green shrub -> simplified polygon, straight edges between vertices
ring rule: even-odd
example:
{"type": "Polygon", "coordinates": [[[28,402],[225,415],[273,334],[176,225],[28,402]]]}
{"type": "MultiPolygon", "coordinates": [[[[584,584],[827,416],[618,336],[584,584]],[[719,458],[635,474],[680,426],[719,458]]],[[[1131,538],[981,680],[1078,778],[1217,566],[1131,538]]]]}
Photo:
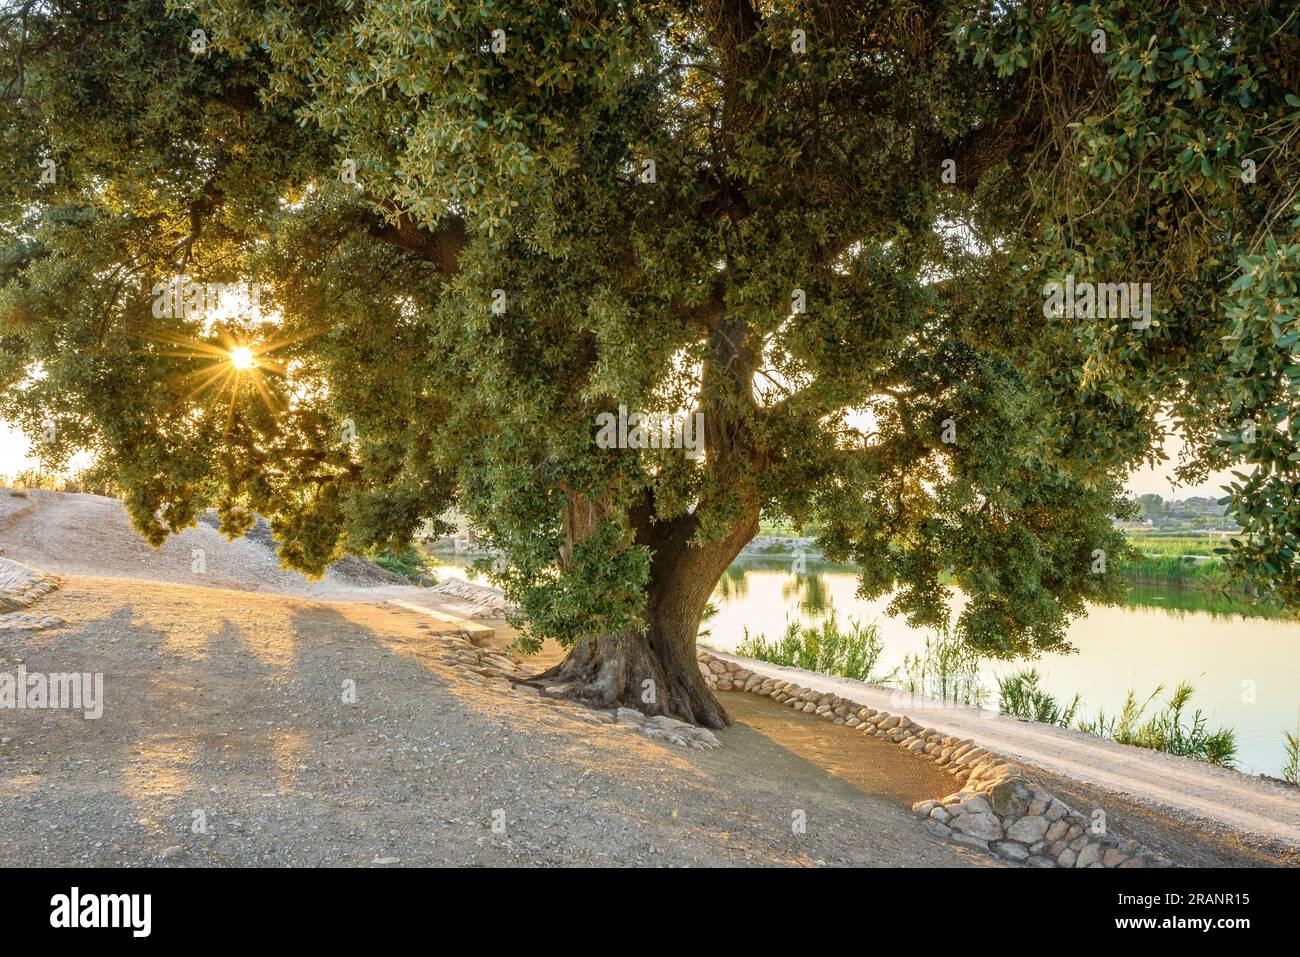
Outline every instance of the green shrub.
{"type": "Polygon", "coordinates": [[[751,636],[746,627],[743,639],[736,649],[736,654],[781,665],[873,683],[890,681],[894,674],[876,675],[875,670],[884,648],[876,624],[864,626],[850,619],[848,631],[841,630],[833,612],[819,625],[801,626],[799,622],[790,621],[781,637],[769,642],[763,635],[751,636]]]}
{"type": "Polygon", "coordinates": [[[432,569],[432,563],[423,551],[413,546],[399,552],[387,549],[375,552],[368,556],[374,563],[387,570],[404,577],[417,584],[432,585],[437,583],[437,578],[432,569]]]}
{"type": "Polygon", "coordinates": [[[1069,705],[1063,709],[1052,695],[1039,688],[1041,677],[1037,669],[1029,668],[1003,679],[998,678],[999,694],[999,708],[1001,712],[1017,717],[1067,728],[1073,724],[1082,698],[1076,693],[1069,705]]]}

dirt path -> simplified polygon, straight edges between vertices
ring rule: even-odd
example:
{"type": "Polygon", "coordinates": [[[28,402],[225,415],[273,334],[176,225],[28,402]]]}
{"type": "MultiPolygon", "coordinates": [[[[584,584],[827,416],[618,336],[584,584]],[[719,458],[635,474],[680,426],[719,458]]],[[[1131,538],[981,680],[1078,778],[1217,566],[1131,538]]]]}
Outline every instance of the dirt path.
{"type": "Polygon", "coordinates": [[[794,681],[808,688],[835,693],[869,707],[905,713],[915,721],[961,738],[970,738],[991,751],[1051,773],[1081,793],[1120,795],[1135,806],[1162,813],[1236,845],[1272,846],[1282,859],[1292,858],[1300,847],[1300,790],[1187,759],[1123,745],[1086,734],[965,707],[924,700],[851,681],[719,654],[723,658],[743,661],[748,669],[794,681]]]}
{"type": "Polygon", "coordinates": [[[433,655],[434,618],[389,606],[336,604],[227,590],[76,576],[41,604],[68,622],[62,629],[0,636],[0,671],[103,673],[106,709],[97,721],[66,711],[0,712],[0,865],[155,865],[171,847],[170,863],[197,865],[359,865],[396,858],[403,864],[571,864],[968,866],[989,862],[930,837],[906,811],[918,791],[869,796],[751,727],[723,731],[724,748],[702,753],[653,742],[619,726],[594,723],[584,709],[472,683],[433,655]],[[344,703],[341,688],[356,681],[356,704],[344,703]],[[497,811],[505,833],[491,829],[497,811]],[[798,811],[806,831],[791,828],[798,811]]]}
{"type": "MultiPolygon", "coordinates": [[[[951,791],[949,776],[891,746],[747,695],[726,695],[737,726],[724,731],[721,751],[686,752],[592,720],[584,710],[472,684],[434,658],[429,636],[449,630],[473,634],[476,643],[506,646],[513,632],[478,606],[404,585],[377,585],[333,570],[319,583],[280,569],[263,543],[230,542],[210,527],[191,529],[153,550],[132,532],[119,502],[94,496],[34,493],[26,499],[0,495],[0,553],[69,577],[65,588],[41,602],[41,611],[68,619],[64,629],[0,636],[0,670],[104,672],[111,708],[99,722],[60,712],[0,712],[0,830],[0,863],[152,863],[164,847],[185,846],[185,859],[205,863],[366,863],[374,857],[421,863],[742,863],[991,864],[988,858],[931,838],[906,811],[913,802],[951,791]],[[192,835],[190,818],[196,809],[224,823],[192,835]],[[507,814],[505,838],[487,828],[496,807],[507,814]],[[357,681],[357,704],[339,700],[344,680],[357,681]],[[805,835],[790,830],[796,811],[808,822],[805,835]],[[193,571],[193,549],[202,549],[207,567],[193,571]]],[[[1180,862],[1217,866],[1282,862],[1276,836],[1300,834],[1300,801],[1293,792],[1226,772],[1033,724],[890,701],[890,693],[800,672],[798,682],[911,716],[1047,771],[1056,791],[1079,803],[1118,808],[1132,835],[1180,862]],[[1241,826],[1257,826],[1262,850],[1241,826]]],[[[540,671],[562,653],[549,643],[533,660],[540,671]]]]}

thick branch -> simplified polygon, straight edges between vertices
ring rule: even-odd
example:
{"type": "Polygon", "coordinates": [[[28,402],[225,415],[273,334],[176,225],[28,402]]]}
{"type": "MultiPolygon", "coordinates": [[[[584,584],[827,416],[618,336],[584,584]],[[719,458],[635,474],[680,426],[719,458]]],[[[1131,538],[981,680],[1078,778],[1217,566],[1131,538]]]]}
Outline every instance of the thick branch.
{"type": "Polygon", "coordinates": [[[425,228],[407,212],[394,210],[394,215],[388,218],[378,218],[370,224],[369,234],[382,241],[401,248],[434,265],[439,271],[448,276],[454,275],[459,269],[459,255],[469,241],[464,220],[458,216],[447,217],[434,229],[425,228]]]}

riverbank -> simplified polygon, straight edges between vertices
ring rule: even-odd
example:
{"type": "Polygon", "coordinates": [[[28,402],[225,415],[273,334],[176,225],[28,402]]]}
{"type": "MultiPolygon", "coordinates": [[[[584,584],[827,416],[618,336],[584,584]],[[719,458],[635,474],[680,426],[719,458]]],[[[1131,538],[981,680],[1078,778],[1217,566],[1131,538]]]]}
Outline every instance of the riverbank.
{"type": "MultiPolygon", "coordinates": [[[[1300,790],[1282,784],[1044,724],[1025,721],[971,707],[917,697],[901,692],[716,652],[706,652],[707,656],[773,682],[791,684],[817,695],[833,696],[878,712],[904,716],[917,726],[957,742],[973,742],[986,752],[1063,779],[1095,795],[1114,794],[1149,813],[1161,815],[1188,830],[1182,840],[1190,840],[1199,831],[1277,863],[1300,864],[1300,790]]],[[[836,714],[829,710],[820,712],[823,720],[835,721],[836,714]]],[[[923,748],[937,741],[923,740],[923,748]]],[[[882,727],[887,733],[898,725],[882,727]]]]}

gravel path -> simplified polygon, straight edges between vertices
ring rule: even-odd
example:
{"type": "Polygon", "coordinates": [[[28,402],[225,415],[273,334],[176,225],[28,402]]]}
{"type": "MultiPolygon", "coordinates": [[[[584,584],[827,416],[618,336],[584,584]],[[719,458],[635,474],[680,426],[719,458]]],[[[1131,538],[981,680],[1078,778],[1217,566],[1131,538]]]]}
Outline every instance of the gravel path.
{"type": "MultiPolygon", "coordinates": [[[[63,588],[44,599],[41,608],[68,621],[60,629],[0,636],[0,672],[103,672],[105,708],[98,721],[67,711],[0,711],[0,865],[571,865],[575,864],[981,866],[990,860],[930,837],[907,811],[909,803],[946,784],[921,777],[887,795],[870,795],[749,726],[722,731],[723,748],[699,753],[651,741],[621,727],[595,722],[588,711],[477,681],[436,658],[437,618],[389,605],[337,604],[242,591],[67,575],[63,588]],[[343,702],[347,681],[355,681],[355,703],[343,702]]],[[[897,760],[895,749],[882,744],[862,760],[897,760]]]]}

